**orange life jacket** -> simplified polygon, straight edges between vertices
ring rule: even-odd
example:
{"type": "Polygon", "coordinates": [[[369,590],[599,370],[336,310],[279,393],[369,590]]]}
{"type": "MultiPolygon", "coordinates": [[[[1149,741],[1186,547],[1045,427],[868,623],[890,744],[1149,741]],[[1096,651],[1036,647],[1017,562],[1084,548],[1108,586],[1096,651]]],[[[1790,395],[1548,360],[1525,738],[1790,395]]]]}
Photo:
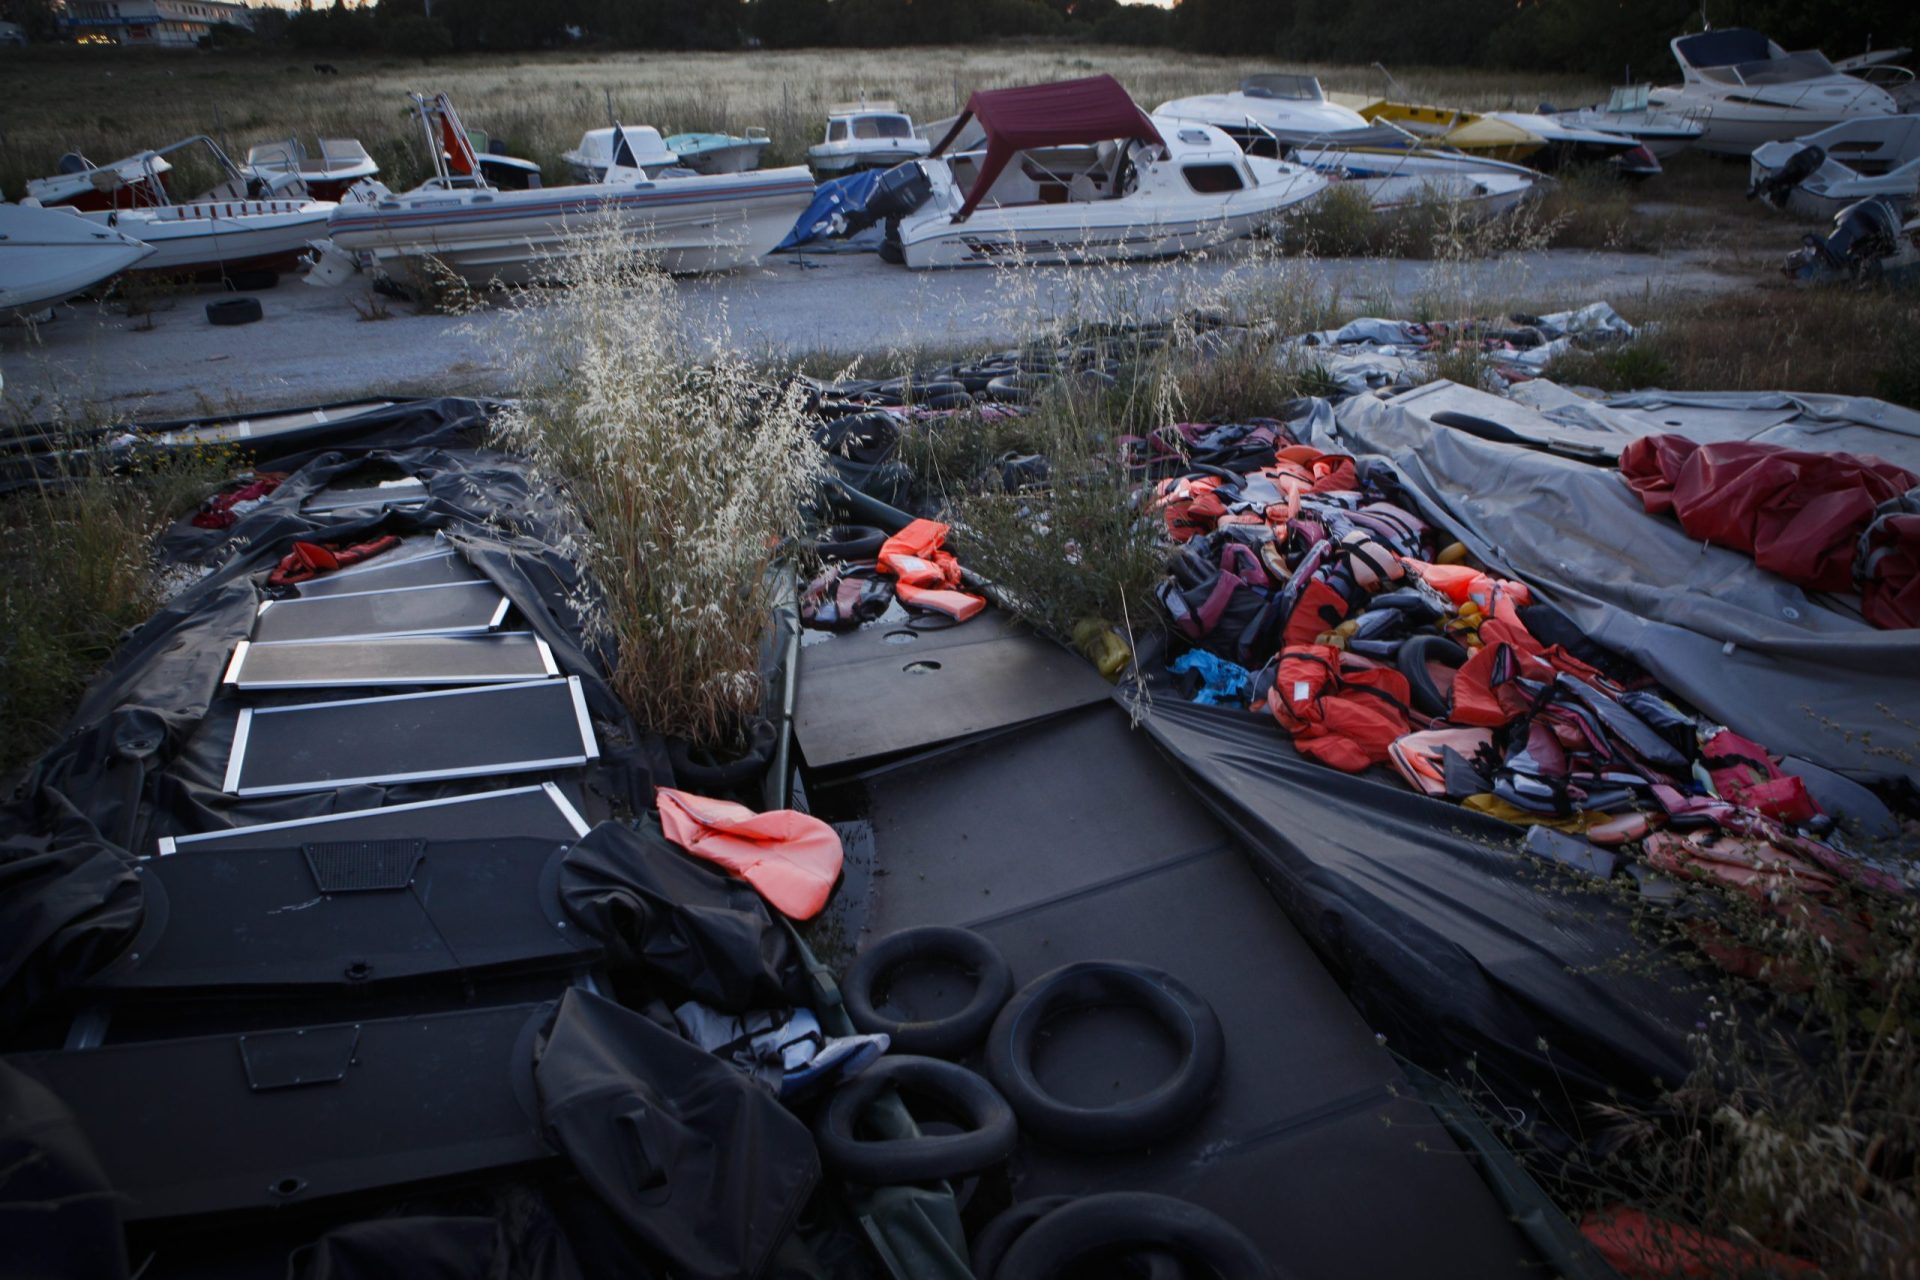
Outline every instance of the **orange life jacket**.
{"type": "Polygon", "coordinates": [[[881,569],[896,576],[896,596],[908,606],[940,612],[961,622],[982,611],[986,603],[984,598],[958,590],[963,577],[956,557],[941,548],[950,526],[931,520],[919,518],[885,540],[877,559],[881,569]]]}

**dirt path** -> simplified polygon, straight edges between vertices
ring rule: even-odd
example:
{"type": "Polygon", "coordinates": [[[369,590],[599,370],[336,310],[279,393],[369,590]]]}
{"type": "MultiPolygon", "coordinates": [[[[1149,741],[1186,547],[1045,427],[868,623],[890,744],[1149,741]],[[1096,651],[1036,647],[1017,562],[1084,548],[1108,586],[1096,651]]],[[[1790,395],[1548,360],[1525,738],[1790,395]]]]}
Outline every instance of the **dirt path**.
{"type": "MultiPolygon", "coordinates": [[[[756,356],[881,355],[889,351],[1003,345],[1036,317],[1161,314],[1228,292],[1293,299],[1335,291],[1342,307],[1380,315],[1551,307],[1607,299],[1638,321],[1665,295],[1738,291],[1755,280],[1703,252],[1657,256],[1554,250],[1459,265],[1371,259],[1261,262],[1230,256],[1136,267],[915,273],[862,254],[781,258],[754,269],[679,284],[690,329],[756,356]]],[[[397,302],[387,320],[363,321],[352,303],[367,296],[363,285],[324,290],[290,279],[261,295],[265,320],[239,329],[214,327],[203,316],[212,292],[183,294],[149,318],[131,319],[90,303],[64,308],[50,325],[0,327],[0,367],[8,416],[41,419],[55,410],[103,416],[169,417],[315,403],[374,394],[509,393],[501,354],[514,340],[515,321],[498,310],[464,318],[414,314],[397,302]]]]}

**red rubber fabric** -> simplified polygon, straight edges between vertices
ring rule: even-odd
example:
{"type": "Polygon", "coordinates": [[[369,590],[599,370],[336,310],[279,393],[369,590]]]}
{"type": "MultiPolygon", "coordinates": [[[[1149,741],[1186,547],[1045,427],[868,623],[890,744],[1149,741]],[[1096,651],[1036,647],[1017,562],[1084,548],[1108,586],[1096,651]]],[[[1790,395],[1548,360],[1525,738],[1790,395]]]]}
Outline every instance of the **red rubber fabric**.
{"type": "MultiPolygon", "coordinates": [[[[1750,553],[1757,564],[1803,586],[1823,591],[1848,592],[1855,590],[1854,565],[1858,543],[1881,504],[1897,498],[1920,483],[1912,473],[1875,457],[1843,453],[1812,453],[1743,441],[1701,445],[1677,435],[1643,436],[1622,450],[1619,471],[1650,513],[1675,515],[1688,536],[1750,553]]],[[[1920,520],[1907,533],[1906,556],[1920,555],[1920,520]]]]}
{"type": "Polygon", "coordinates": [[[842,869],[843,851],[839,836],[826,822],[790,809],[759,813],[742,805],[693,795],[669,788],[657,788],[656,801],[665,836],[693,856],[712,863],[747,881],[775,908],[793,919],[808,920],[824,909],[842,869]]]}

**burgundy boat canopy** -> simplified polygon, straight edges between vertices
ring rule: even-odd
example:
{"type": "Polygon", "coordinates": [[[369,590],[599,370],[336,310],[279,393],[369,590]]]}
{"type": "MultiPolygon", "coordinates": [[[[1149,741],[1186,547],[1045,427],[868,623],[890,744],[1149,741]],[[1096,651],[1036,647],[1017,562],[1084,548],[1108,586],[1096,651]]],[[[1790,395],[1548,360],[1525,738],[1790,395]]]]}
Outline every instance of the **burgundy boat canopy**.
{"type": "Polygon", "coordinates": [[[959,136],[969,120],[977,117],[987,137],[988,149],[977,180],[953,221],[965,221],[1015,153],[1032,148],[1095,143],[1119,139],[1137,140],[1164,145],[1164,140],[1148,117],[1113,76],[1103,75],[1038,85],[974,92],[947,135],[930,151],[937,157],[959,136]]]}

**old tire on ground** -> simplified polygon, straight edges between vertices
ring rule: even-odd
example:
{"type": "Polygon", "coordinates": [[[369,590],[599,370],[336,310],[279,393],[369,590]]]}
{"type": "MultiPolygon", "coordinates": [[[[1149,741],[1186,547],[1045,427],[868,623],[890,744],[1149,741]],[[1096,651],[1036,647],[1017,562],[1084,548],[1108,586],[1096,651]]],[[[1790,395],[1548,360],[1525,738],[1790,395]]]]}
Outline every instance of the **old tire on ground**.
{"type": "Polygon", "coordinates": [[[896,1052],[957,1059],[979,1044],[1014,991],[1012,969],[991,942],[970,930],[946,926],[926,926],[893,932],[864,949],[849,968],[841,985],[843,1002],[851,1019],[861,1031],[887,1033],[896,1052]],[[971,976],[976,986],[964,1008],[944,1018],[907,1022],[879,1013],[889,975],[914,964],[958,969],[971,976]]]}
{"type": "Polygon", "coordinates": [[[987,1073],[1013,1107],[1025,1131],[1057,1146],[1079,1151],[1114,1151],[1140,1147],[1179,1128],[1204,1108],[1224,1061],[1224,1038],[1217,1016],[1203,999],[1165,971],[1124,961],[1083,961],[1063,966],[1038,978],[1014,996],[1001,1011],[989,1035],[986,1050],[987,1073]],[[1177,1044],[1179,1064],[1168,1078],[1146,1093],[1106,1106],[1082,1107],[1053,1096],[1039,1083],[1033,1062],[1041,1033],[1051,1017],[1067,1008],[1126,1004],[1148,1013],[1177,1044]]]}
{"type": "Polygon", "coordinates": [[[996,1280],[1053,1280],[1079,1260],[1122,1249],[1170,1253],[1197,1266],[1187,1271],[1218,1276],[1222,1280],[1276,1280],[1275,1272],[1255,1244],[1230,1223],[1197,1205],[1168,1196],[1138,1192],[1116,1192],[1083,1197],[1046,1214],[1014,1239],[993,1275],[996,1280]]]}
{"type": "Polygon", "coordinates": [[[888,1186],[955,1178],[996,1166],[1010,1155],[1019,1135],[1013,1111],[985,1078],[960,1066],[937,1058],[889,1054],[837,1088],[815,1119],[814,1132],[823,1161],[846,1178],[865,1185],[888,1186]],[[869,1140],[856,1136],[856,1126],[864,1109],[890,1085],[907,1096],[928,1099],[959,1118],[967,1128],[959,1134],[912,1138],[869,1140]]]}
{"type": "Polygon", "coordinates": [[[259,300],[246,295],[216,300],[206,304],[206,314],[210,323],[220,326],[234,326],[247,324],[260,320],[264,314],[259,300]]]}

